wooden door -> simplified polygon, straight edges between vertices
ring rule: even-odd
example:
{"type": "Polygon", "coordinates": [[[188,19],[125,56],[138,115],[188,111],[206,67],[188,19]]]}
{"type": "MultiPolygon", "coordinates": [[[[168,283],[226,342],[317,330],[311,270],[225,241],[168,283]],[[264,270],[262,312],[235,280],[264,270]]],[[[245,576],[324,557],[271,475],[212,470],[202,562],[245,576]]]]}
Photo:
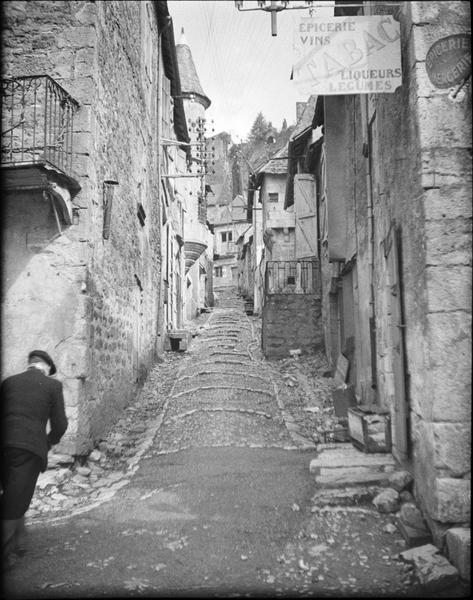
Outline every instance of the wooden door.
{"type": "Polygon", "coordinates": [[[294,194],[295,228],[296,256],[297,260],[308,258],[318,258],[318,252],[317,219],[315,179],[312,174],[299,174],[294,176],[294,194]]]}

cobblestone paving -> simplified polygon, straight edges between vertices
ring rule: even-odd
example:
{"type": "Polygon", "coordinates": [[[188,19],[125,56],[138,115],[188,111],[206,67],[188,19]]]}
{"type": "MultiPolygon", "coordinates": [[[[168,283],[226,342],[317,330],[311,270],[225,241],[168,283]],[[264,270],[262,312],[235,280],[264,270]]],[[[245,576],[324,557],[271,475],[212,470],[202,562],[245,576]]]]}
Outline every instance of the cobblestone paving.
{"type": "Polygon", "coordinates": [[[425,590],[419,588],[411,567],[399,560],[399,551],[406,548],[390,514],[379,514],[371,504],[335,505],[301,494],[299,468],[293,458],[309,455],[281,450],[313,450],[344,422],[336,417],[331,399],[334,380],[327,376],[327,364],[322,353],[268,362],[260,350],[260,318],[245,316],[242,302],[230,291],[221,293],[215,309],[195,320],[193,340],[187,353],[167,352],[151,373],[138,396],[112,430],[83,463],[52,453],[50,469],[41,476],[28,519],[37,538],[24,570],[10,573],[10,590],[22,591],[33,585],[40,597],[96,597],[96,590],[109,591],[112,583],[118,596],[157,595],[165,590],[198,590],[215,593],[224,584],[227,597],[251,595],[251,590],[260,590],[272,597],[425,597],[425,590]],[[229,469],[222,455],[235,467],[229,469]],[[41,543],[48,549],[42,554],[41,543]]]}
{"type": "Polygon", "coordinates": [[[242,310],[242,302],[238,305],[233,298],[224,295],[193,343],[185,358],[171,395],[160,431],[156,452],[161,453],[189,448],[193,445],[204,446],[226,445],[256,447],[293,447],[293,441],[283,419],[270,369],[262,367],[261,358],[258,354],[259,341],[254,326],[242,310]]]}
{"type": "Polygon", "coordinates": [[[242,300],[236,298],[233,289],[219,293],[217,305],[211,313],[203,313],[193,323],[193,339],[187,352],[166,352],[155,366],[137,397],[125,410],[123,415],[86,461],[76,460],[74,464],[70,457],[51,453],[49,470],[41,474],[32,504],[27,516],[30,521],[56,520],[72,514],[79,514],[111,498],[119,489],[128,484],[141,458],[147,453],[170,453],[197,445],[208,446],[273,447],[287,449],[303,449],[314,448],[324,429],[330,428],[336,421],[330,399],[333,380],[321,376],[328,366],[322,354],[267,362],[261,352],[261,318],[245,316],[242,300]]]}

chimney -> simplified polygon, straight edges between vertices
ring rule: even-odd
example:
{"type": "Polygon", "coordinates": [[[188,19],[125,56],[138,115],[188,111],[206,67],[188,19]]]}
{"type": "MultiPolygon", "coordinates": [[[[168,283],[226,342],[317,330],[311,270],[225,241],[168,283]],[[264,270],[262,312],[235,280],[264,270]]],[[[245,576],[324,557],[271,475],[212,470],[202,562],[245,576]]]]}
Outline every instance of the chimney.
{"type": "Polygon", "coordinates": [[[296,122],[298,122],[299,121],[306,106],[306,102],[296,102],[296,122]]]}

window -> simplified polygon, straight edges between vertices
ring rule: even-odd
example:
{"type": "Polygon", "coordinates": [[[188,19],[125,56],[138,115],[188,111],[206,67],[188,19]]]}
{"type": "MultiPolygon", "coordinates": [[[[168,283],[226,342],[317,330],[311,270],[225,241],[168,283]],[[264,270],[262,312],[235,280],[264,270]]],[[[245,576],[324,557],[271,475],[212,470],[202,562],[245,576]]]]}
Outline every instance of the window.
{"type": "Polygon", "coordinates": [[[215,277],[222,277],[223,275],[223,267],[219,266],[220,267],[215,267],[215,277]]]}
{"type": "Polygon", "coordinates": [[[137,214],[138,218],[142,227],[143,226],[145,225],[146,214],[144,209],[141,203],[138,203],[137,214]]]}
{"type": "Polygon", "coordinates": [[[271,202],[278,202],[279,200],[279,193],[278,193],[270,192],[272,193],[268,193],[268,201],[271,202]]]}
{"type": "Polygon", "coordinates": [[[232,240],[232,232],[230,231],[226,232],[222,232],[221,235],[222,242],[231,242],[232,240]]]}

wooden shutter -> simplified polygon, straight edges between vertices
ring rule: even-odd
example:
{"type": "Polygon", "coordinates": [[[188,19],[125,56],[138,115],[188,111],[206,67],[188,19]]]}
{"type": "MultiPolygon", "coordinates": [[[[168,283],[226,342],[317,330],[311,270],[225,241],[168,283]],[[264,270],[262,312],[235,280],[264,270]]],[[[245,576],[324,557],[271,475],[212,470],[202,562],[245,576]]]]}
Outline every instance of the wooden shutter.
{"type": "Polygon", "coordinates": [[[294,195],[295,227],[296,259],[313,258],[318,258],[316,196],[316,189],[314,176],[310,174],[297,174],[294,179],[294,195]]]}

